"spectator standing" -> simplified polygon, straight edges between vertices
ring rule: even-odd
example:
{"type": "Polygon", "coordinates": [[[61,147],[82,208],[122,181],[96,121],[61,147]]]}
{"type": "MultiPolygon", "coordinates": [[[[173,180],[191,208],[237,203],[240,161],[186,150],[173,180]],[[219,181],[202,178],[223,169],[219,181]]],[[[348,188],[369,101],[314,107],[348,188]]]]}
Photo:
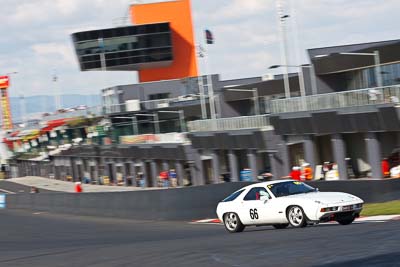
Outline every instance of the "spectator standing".
{"type": "Polygon", "coordinates": [[[159,175],[161,182],[162,180],[163,187],[167,187],[165,188],[169,187],[169,172],[166,170],[163,171],[159,173],[161,174],[159,175]]]}
{"type": "Polygon", "coordinates": [[[289,175],[291,178],[291,179],[299,181],[303,180],[301,178],[301,172],[300,167],[296,166],[295,165],[292,169],[292,170],[289,175]]]}
{"type": "Polygon", "coordinates": [[[313,178],[313,172],[311,167],[309,163],[304,163],[303,166],[303,173],[302,177],[303,176],[305,180],[312,180],[313,178]]]}
{"type": "Polygon", "coordinates": [[[171,185],[172,187],[176,187],[178,185],[177,182],[177,174],[175,170],[176,169],[171,169],[169,172],[169,178],[171,182],[171,185]]]}
{"type": "Polygon", "coordinates": [[[387,158],[384,158],[381,163],[382,167],[383,178],[384,177],[390,177],[390,166],[389,162],[387,158]]]}

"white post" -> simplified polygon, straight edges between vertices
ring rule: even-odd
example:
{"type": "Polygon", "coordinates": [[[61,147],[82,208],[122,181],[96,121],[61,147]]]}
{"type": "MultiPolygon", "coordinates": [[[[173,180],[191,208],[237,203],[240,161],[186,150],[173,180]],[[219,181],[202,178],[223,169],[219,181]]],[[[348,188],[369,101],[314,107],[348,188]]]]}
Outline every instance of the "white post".
{"type": "Polygon", "coordinates": [[[258,92],[257,88],[254,88],[252,89],[254,98],[255,112],[256,115],[260,115],[260,111],[259,100],[258,92]]]}
{"type": "Polygon", "coordinates": [[[283,75],[284,81],[285,98],[289,98],[291,97],[290,92],[290,86],[288,72],[288,52],[287,43],[286,28],[285,19],[289,16],[284,14],[283,9],[283,5],[282,0],[277,0],[276,4],[277,6],[278,15],[280,27],[281,41],[282,39],[281,46],[281,55],[283,63],[282,65],[285,65],[285,71],[283,75]]]}
{"type": "Polygon", "coordinates": [[[202,119],[207,119],[207,115],[206,104],[205,100],[204,89],[203,76],[199,76],[198,78],[198,82],[200,97],[201,111],[202,115],[202,119]]]}
{"type": "Polygon", "coordinates": [[[24,125],[24,127],[26,127],[25,122],[26,124],[26,119],[25,115],[26,111],[25,99],[24,95],[20,95],[20,109],[22,122],[24,125]]]}
{"type": "Polygon", "coordinates": [[[378,50],[376,50],[374,51],[374,55],[375,73],[377,82],[377,86],[380,87],[384,86],[383,85],[381,69],[380,62],[380,55],[378,50]]]}
{"type": "MultiPolygon", "coordinates": [[[[206,49],[205,50],[205,56],[204,56],[206,68],[207,82],[208,93],[210,109],[210,115],[211,119],[215,120],[216,118],[215,106],[214,93],[212,81],[212,77],[210,71],[208,59],[209,55],[208,53],[208,49],[206,49]]],[[[208,47],[206,37],[205,40],[205,47],[209,48],[208,47]]]]}
{"type": "Polygon", "coordinates": [[[132,123],[133,135],[137,135],[139,134],[138,129],[137,120],[135,116],[132,116],[132,123]]]}
{"type": "Polygon", "coordinates": [[[182,132],[186,132],[185,122],[184,117],[184,112],[183,110],[179,110],[179,117],[181,126],[181,130],[182,132]]]}
{"type": "Polygon", "coordinates": [[[154,117],[155,129],[155,133],[158,134],[160,133],[159,121],[159,117],[157,113],[155,113],[153,119],[154,117]]]}
{"type": "MultiPolygon", "coordinates": [[[[209,101],[210,109],[210,117],[215,120],[216,118],[215,106],[214,93],[212,81],[212,77],[208,70],[209,70],[208,64],[208,60],[206,59],[207,71],[207,84],[209,101]]],[[[209,56],[207,54],[206,58],[209,56]]]]}
{"type": "Polygon", "coordinates": [[[300,91],[301,99],[302,109],[304,110],[306,108],[305,103],[305,98],[306,94],[305,89],[304,76],[303,72],[303,68],[300,64],[299,69],[299,79],[300,91]]]}
{"type": "Polygon", "coordinates": [[[316,76],[314,66],[312,62],[311,61],[310,70],[311,83],[312,91],[312,95],[316,95],[318,93],[317,90],[316,76]]]}

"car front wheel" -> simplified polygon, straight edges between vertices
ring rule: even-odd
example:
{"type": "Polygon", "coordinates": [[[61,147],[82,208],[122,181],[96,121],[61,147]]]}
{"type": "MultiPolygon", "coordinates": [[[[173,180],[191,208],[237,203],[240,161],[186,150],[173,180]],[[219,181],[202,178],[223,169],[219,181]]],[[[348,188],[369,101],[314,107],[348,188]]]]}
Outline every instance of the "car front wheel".
{"type": "Polygon", "coordinates": [[[297,228],[305,227],[307,224],[306,217],[303,210],[300,206],[292,206],[288,209],[287,214],[287,218],[291,226],[297,228]]]}
{"type": "Polygon", "coordinates": [[[231,233],[240,232],[242,232],[243,231],[245,227],[241,222],[237,214],[235,213],[226,213],[224,216],[224,224],[227,231],[231,233]]]}
{"type": "Polygon", "coordinates": [[[337,222],[342,225],[348,225],[352,223],[355,219],[355,216],[351,216],[351,217],[339,219],[337,219],[337,222]]]}

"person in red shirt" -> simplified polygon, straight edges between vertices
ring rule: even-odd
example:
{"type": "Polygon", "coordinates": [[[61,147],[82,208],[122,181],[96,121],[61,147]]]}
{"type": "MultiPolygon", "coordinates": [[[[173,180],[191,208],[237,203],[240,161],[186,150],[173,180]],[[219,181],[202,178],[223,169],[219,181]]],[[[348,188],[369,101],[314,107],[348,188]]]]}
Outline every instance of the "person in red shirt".
{"type": "Polygon", "coordinates": [[[300,167],[296,166],[295,165],[292,169],[292,170],[289,175],[293,180],[301,181],[301,172],[300,167]]]}
{"type": "Polygon", "coordinates": [[[387,158],[384,158],[381,163],[382,169],[383,177],[390,177],[390,166],[389,162],[387,158]]]}
{"type": "Polygon", "coordinates": [[[169,187],[169,175],[168,171],[162,171],[159,176],[161,181],[162,181],[163,187],[169,187]]]}

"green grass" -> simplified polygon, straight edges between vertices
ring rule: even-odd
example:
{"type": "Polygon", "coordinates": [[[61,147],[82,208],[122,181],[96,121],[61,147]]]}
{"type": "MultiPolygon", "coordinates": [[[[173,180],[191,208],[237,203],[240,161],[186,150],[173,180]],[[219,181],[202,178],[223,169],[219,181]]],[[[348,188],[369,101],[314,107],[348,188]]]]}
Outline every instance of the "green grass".
{"type": "Polygon", "coordinates": [[[364,207],[361,213],[361,216],[366,216],[385,215],[389,215],[400,214],[400,200],[395,200],[397,201],[393,201],[380,203],[364,204],[364,207]]]}

